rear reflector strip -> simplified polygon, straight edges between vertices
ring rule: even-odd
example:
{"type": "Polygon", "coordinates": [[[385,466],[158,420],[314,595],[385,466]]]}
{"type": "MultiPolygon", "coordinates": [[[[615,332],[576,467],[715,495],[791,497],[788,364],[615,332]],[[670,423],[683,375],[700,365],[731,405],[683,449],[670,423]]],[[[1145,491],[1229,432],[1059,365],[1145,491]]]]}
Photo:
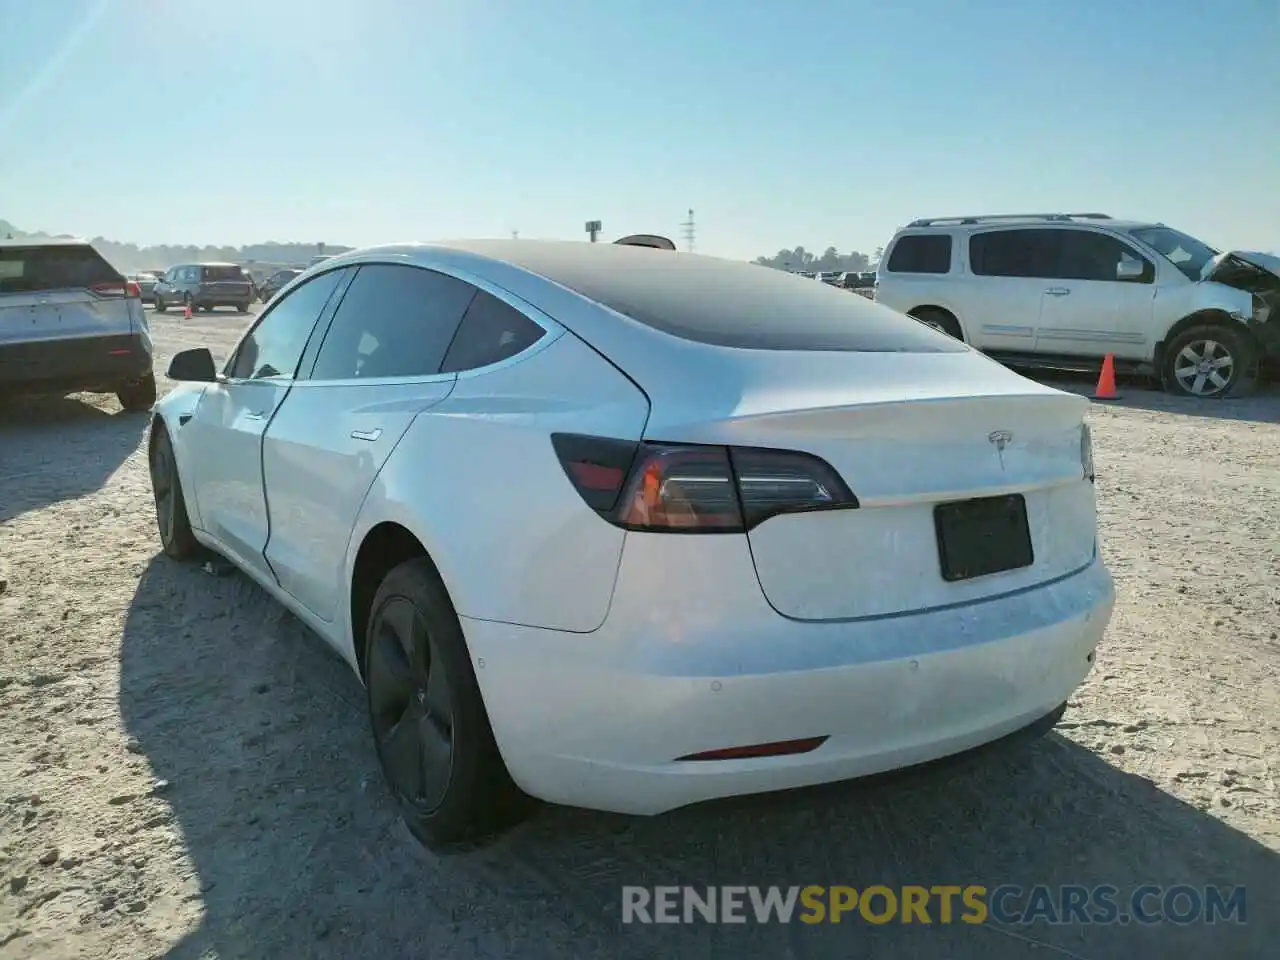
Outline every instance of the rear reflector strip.
{"type": "Polygon", "coordinates": [[[690,761],[708,761],[761,758],[802,754],[814,751],[828,740],[826,736],[735,747],[708,751],[688,755],[677,758],[677,762],[690,761]]]}
{"type": "Polygon", "coordinates": [[[108,351],[108,355],[115,356],[128,355],[132,352],[128,349],[113,349],[108,351]]]}

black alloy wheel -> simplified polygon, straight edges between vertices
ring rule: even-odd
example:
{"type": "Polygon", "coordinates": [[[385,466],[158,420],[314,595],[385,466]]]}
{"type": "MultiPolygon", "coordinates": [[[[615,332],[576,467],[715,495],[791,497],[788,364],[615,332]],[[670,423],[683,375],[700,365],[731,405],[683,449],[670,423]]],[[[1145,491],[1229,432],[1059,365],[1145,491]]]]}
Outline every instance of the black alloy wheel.
{"type": "Polygon", "coordinates": [[[191,530],[171,441],[165,427],[158,427],[150,445],[149,462],[158,529],[164,553],[177,560],[184,560],[193,556],[199,548],[191,530]]]}
{"type": "Polygon", "coordinates": [[[433,814],[441,805],[452,778],[454,755],[454,718],[446,664],[429,630],[425,616],[408,597],[394,595],[381,606],[372,622],[367,669],[370,713],[378,756],[387,779],[399,800],[419,816],[433,814]]]}

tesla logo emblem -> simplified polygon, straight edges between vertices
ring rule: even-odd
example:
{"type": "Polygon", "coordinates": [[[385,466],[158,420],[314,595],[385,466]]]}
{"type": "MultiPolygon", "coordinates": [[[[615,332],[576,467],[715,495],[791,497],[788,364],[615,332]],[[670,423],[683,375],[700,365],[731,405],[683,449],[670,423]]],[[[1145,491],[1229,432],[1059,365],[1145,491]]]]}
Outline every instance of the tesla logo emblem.
{"type": "Polygon", "coordinates": [[[1003,470],[1005,465],[1003,455],[1005,449],[1012,439],[1012,435],[1009,431],[999,430],[989,434],[988,439],[996,448],[1003,470]]]}

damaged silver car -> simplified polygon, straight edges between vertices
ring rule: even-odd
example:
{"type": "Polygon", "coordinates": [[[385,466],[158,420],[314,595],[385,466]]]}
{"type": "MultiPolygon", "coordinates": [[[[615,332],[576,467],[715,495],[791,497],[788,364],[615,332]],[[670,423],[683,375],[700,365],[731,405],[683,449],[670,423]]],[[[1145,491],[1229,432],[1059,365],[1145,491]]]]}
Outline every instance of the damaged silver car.
{"type": "Polygon", "coordinates": [[[914,221],[894,234],[877,269],[875,299],[961,340],[1011,366],[1096,372],[1109,355],[1118,371],[1152,376],[1171,392],[1203,399],[1248,393],[1258,380],[1266,359],[1280,353],[1280,258],[1241,250],[1222,253],[1191,236],[1160,223],[1117,219],[1103,213],[1031,213],[929,218],[914,221]]]}

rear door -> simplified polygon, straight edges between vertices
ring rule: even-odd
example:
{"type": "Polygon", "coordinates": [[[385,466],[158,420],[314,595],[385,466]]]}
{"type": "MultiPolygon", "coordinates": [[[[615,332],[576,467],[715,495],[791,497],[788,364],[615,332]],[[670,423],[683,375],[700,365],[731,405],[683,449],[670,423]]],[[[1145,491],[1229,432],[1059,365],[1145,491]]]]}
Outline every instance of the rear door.
{"type": "Polygon", "coordinates": [[[477,290],[468,283],[434,271],[402,264],[365,264],[359,267],[325,334],[312,370],[292,391],[266,433],[263,456],[264,477],[270,509],[270,535],[265,554],[281,585],[320,618],[332,621],[341,591],[342,567],[352,529],[365,496],[384,463],[416,416],[446,398],[454,386],[455,375],[440,373],[441,363],[477,290]]]}
{"type": "Polygon", "coordinates": [[[187,475],[193,484],[203,527],[235,560],[271,576],[263,555],[269,531],[262,470],[262,438],[293,383],[305,349],[319,321],[343,280],[344,270],[335,270],[315,277],[267,310],[241,341],[222,378],[207,387],[191,420],[183,428],[187,475]]]}
{"type": "Polygon", "coordinates": [[[967,304],[967,331],[974,346],[982,350],[1033,353],[1036,349],[1036,337],[1043,301],[1057,271],[1059,235],[1056,231],[1036,228],[985,230],[971,235],[968,244],[969,270],[967,304]]]}

